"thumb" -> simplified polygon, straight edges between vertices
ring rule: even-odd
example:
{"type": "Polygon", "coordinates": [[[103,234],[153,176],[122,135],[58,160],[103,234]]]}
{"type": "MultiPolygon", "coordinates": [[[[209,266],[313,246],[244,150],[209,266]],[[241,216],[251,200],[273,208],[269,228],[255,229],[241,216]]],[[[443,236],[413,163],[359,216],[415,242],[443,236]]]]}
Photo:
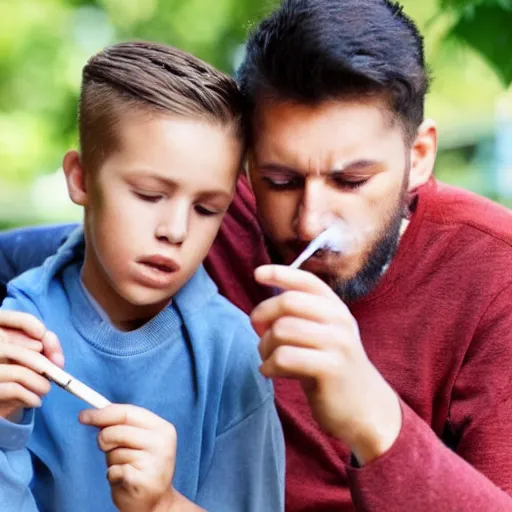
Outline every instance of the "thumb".
{"type": "Polygon", "coordinates": [[[43,353],[48,359],[61,368],[65,367],[64,366],[64,356],[60,342],[56,334],[50,331],[46,331],[42,339],[43,349],[43,353]]]}

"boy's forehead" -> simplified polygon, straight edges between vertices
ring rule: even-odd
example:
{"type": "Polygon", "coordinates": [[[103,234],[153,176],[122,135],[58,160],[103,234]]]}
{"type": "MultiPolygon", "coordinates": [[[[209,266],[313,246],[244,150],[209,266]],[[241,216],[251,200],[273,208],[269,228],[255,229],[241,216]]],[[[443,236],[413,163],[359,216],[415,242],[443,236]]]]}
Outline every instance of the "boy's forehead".
{"type": "Polygon", "coordinates": [[[131,121],[120,123],[117,133],[118,139],[115,149],[104,162],[104,167],[109,168],[112,172],[121,173],[127,178],[162,184],[187,184],[214,190],[222,189],[230,191],[241,167],[242,144],[236,135],[220,125],[203,121],[175,116],[133,117],[131,121]]]}

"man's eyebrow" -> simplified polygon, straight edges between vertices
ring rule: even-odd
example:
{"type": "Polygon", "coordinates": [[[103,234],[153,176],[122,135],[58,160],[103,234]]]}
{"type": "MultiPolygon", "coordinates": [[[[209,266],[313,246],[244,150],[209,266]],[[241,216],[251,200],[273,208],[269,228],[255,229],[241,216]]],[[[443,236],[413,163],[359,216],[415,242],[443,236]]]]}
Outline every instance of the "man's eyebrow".
{"type": "MultiPolygon", "coordinates": [[[[383,165],[381,161],[366,159],[362,159],[346,163],[342,165],[318,173],[314,172],[306,173],[309,174],[313,174],[328,175],[339,174],[350,171],[350,172],[354,172],[372,167],[383,165]]],[[[264,163],[258,166],[258,169],[262,171],[279,172],[298,174],[304,175],[304,173],[299,171],[296,169],[280,164],[271,162],[267,163],[264,163]]]]}
{"type": "Polygon", "coordinates": [[[358,160],[344,164],[344,165],[333,169],[327,172],[327,174],[335,174],[347,172],[355,172],[369,168],[382,165],[382,162],[376,160],[362,159],[358,160]]]}
{"type": "Polygon", "coordinates": [[[294,174],[299,173],[299,171],[293,168],[283,165],[270,162],[268,163],[264,163],[260,165],[257,166],[259,170],[270,171],[279,172],[296,173],[294,174]]]}

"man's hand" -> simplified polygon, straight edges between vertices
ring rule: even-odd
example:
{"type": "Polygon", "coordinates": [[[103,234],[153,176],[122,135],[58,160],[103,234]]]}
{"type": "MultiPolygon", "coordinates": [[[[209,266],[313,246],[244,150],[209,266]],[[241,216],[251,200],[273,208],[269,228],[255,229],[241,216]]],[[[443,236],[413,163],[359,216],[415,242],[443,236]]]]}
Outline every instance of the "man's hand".
{"type": "Polygon", "coordinates": [[[259,283],[284,289],[284,293],[266,300],[256,307],[251,316],[253,326],[260,337],[260,352],[263,362],[260,371],[267,377],[281,377],[299,379],[308,399],[314,417],[324,431],[344,441],[362,465],[387,452],[397,438],[401,428],[401,411],[398,396],[367,357],[362,344],[357,323],[347,307],[325,283],[311,273],[282,266],[267,265],[256,269],[255,278],[259,283]]]}
{"type": "Polygon", "coordinates": [[[45,326],[36,318],[26,313],[0,310],[0,417],[16,420],[23,408],[37,407],[41,405],[41,398],[50,391],[50,382],[36,371],[38,358],[45,356],[62,368],[64,364],[64,358],[60,344],[55,334],[46,330],[45,326]]]}
{"type": "Polygon", "coordinates": [[[99,410],[85,410],[80,415],[80,422],[100,428],[98,443],[101,450],[105,452],[108,466],[107,477],[110,483],[114,503],[121,512],[168,512],[176,510],[201,510],[175,491],[172,485],[176,462],[177,434],[173,425],[148,410],[130,405],[114,404],[99,410]]]}

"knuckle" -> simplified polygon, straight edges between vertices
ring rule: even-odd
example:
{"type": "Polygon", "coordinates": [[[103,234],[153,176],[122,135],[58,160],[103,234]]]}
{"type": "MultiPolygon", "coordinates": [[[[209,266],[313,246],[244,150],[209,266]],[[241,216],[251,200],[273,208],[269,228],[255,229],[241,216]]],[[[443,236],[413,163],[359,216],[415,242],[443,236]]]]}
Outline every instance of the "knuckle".
{"type": "Polygon", "coordinates": [[[281,299],[281,303],[282,307],[283,310],[288,311],[294,307],[298,300],[297,294],[294,292],[286,292],[282,295],[281,299]]]}
{"type": "Polygon", "coordinates": [[[291,357],[290,356],[293,349],[294,348],[286,346],[282,346],[277,348],[274,352],[273,358],[274,360],[274,364],[278,370],[284,370],[288,369],[290,365],[290,361],[291,357]]]}
{"type": "Polygon", "coordinates": [[[107,450],[109,447],[110,443],[109,439],[109,435],[106,429],[101,431],[100,431],[98,435],[97,436],[97,441],[99,448],[103,451],[107,450]]]}
{"type": "Polygon", "coordinates": [[[23,388],[19,383],[10,381],[12,382],[5,383],[5,387],[8,395],[12,398],[20,398],[23,393],[23,388]]]}
{"type": "Polygon", "coordinates": [[[286,334],[286,326],[285,324],[284,326],[282,321],[278,320],[274,324],[271,329],[271,333],[272,337],[278,340],[281,340],[285,338],[286,334]]]}

